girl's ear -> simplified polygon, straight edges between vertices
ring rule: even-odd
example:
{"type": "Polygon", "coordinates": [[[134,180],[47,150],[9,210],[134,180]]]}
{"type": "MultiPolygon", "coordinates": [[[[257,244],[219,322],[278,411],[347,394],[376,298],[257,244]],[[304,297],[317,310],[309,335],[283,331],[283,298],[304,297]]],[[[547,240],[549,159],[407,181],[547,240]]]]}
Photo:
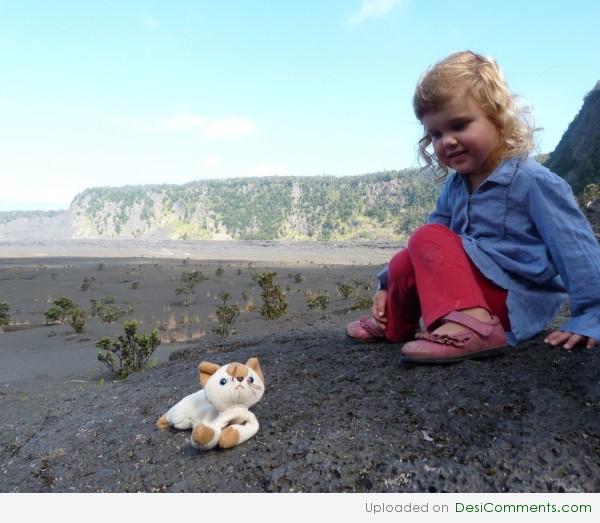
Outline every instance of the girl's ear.
{"type": "Polygon", "coordinates": [[[204,387],[209,379],[220,367],[219,365],[204,361],[199,364],[198,368],[199,372],[199,380],[202,386],[204,387]]]}
{"type": "Polygon", "coordinates": [[[246,363],[246,366],[254,370],[259,376],[264,385],[265,382],[264,377],[262,370],[259,364],[258,358],[254,357],[249,359],[246,363]]]}

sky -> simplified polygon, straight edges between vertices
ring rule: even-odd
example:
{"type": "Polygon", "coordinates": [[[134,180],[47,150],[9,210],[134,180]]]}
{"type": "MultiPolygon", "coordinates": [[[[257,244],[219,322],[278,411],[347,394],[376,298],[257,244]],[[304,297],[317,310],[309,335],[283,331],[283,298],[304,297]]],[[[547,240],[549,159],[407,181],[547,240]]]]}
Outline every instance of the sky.
{"type": "Polygon", "coordinates": [[[533,107],[537,125],[544,129],[538,134],[538,152],[551,152],[600,76],[600,3],[595,0],[547,1],[518,1],[316,0],[122,1],[0,0],[0,210],[66,209],[77,193],[89,187],[164,183],[179,184],[195,180],[255,176],[352,175],[417,166],[416,145],[422,130],[411,109],[412,92],[422,71],[450,53],[467,48],[497,59],[513,92],[533,107]]]}

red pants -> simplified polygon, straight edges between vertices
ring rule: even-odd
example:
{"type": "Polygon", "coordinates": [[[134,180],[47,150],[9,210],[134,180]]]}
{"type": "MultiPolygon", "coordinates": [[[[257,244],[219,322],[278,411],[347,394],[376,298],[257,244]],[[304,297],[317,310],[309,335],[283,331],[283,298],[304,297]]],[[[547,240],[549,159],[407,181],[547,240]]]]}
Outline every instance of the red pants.
{"type": "Polygon", "coordinates": [[[419,327],[419,320],[422,315],[426,329],[434,329],[441,318],[452,311],[480,307],[499,317],[505,330],[510,330],[506,301],[507,291],[499,287],[485,277],[470,260],[464,251],[460,237],[452,232],[447,227],[437,224],[428,224],[417,229],[410,237],[407,248],[395,254],[388,266],[388,272],[386,312],[387,322],[385,333],[387,340],[398,342],[411,339],[419,327]]]}

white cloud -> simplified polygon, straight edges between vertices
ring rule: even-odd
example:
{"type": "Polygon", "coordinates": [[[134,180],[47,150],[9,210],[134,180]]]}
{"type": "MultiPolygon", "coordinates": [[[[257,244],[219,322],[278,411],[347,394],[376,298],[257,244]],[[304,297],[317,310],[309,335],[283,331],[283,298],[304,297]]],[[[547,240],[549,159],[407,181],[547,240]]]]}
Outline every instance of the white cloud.
{"type": "Polygon", "coordinates": [[[254,166],[248,171],[247,176],[284,176],[288,175],[288,167],[283,164],[272,163],[270,164],[259,164],[254,166]]]}
{"type": "Polygon", "coordinates": [[[255,123],[249,119],[232,117],[233,118],[223,118],[210,121],[206,123],[202,130],[202,134],[207,137],[234,137],[249,134],[254,132],[256,128],[255,123]]]}
{"type": "Polygon", "coordinates": [[[360,8],[356,11],[347,15],[346,20],[347,24],[351,26],[356,26],[369,19],[376,18],[381,18],[387,15],[396,7],[403,3],[403,0],[363,0],[360,8]]]}

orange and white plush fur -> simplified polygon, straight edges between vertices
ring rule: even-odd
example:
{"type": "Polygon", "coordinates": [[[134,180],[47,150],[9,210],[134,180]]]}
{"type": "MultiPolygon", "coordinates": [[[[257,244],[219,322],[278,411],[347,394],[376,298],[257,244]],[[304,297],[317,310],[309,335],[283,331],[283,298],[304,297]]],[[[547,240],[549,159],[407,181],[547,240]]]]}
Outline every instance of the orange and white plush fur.
{"type": "Polygon", "coordinates": [[[244,442],[257,433],[259,426],[256,416],[247,409],[260,400],[264,392],[264,378],[257,358],[251,358],[244,364],[233,362],[223,366],[208,362],[199,363],[199,378],[203,389],[182,399],[157,421],[157,428],[165,429],[171,426],[181,430],[192,429],[191,444],[196,448],[207,450],[218,445],[223,448],[229,448],[244,442]]]}

